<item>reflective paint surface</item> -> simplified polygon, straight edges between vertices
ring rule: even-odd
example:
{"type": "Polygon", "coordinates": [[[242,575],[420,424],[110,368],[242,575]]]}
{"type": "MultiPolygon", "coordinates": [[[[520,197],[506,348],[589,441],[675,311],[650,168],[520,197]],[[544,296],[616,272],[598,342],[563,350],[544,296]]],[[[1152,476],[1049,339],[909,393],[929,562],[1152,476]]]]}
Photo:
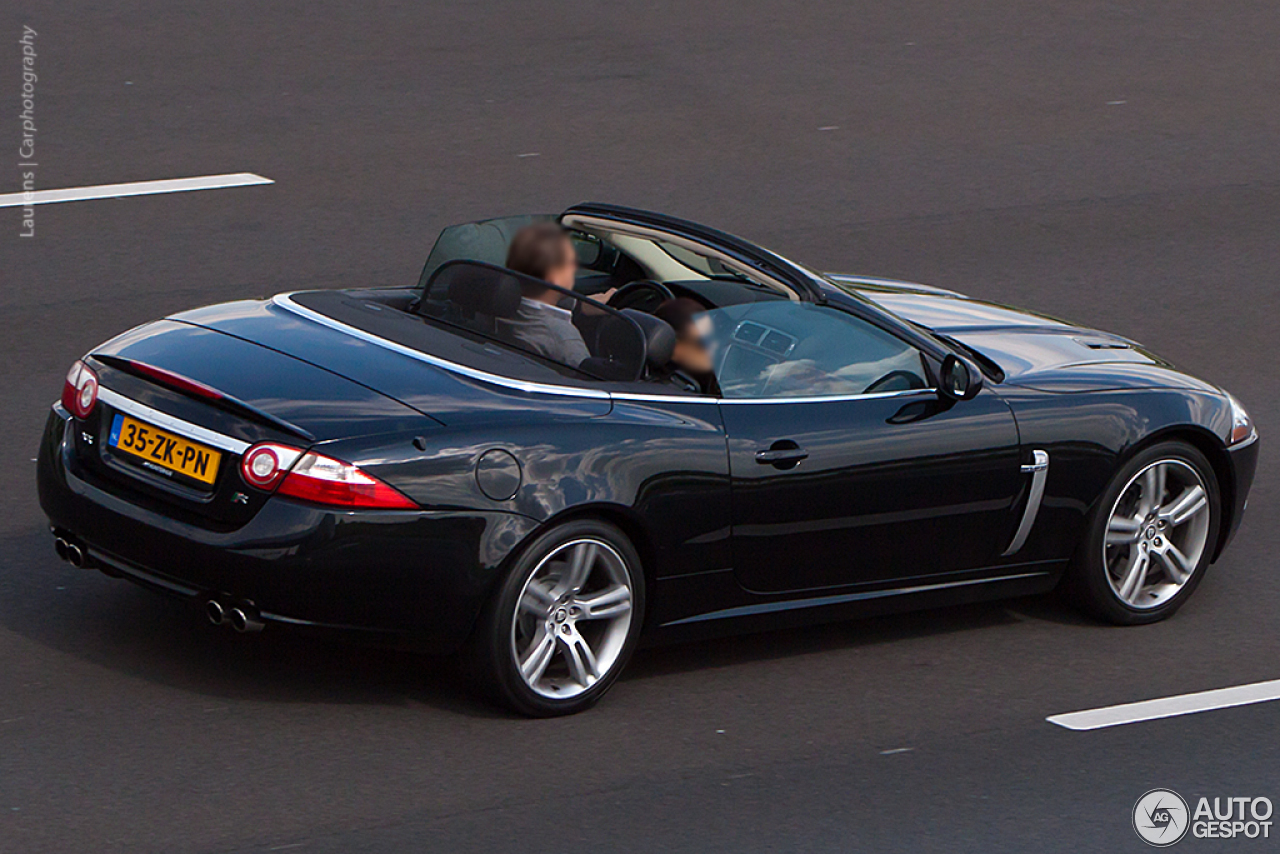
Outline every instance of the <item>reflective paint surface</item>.
{"type": "MultiPolygon", "coordinates": [[[[461,642],[508,558],[540,527],[567,513],[597,514],[624,527],[643,555],[654,589],[650,610],[655,628],[751,622],[778,613],[852,614],[1030,592],[1051,587],[1073,553],[1089,509],[1129,450],[1153,432],[1183,429],[1219,442],[1230,430],[1230,408],[1219,391],[1156,364],[1095,361],[1069,370],[1037,372],[1041,378],[1070,375],[1069,385],[1053,391],[994,381],[973,401],[948,401],[927,389],[822,398],[723,400],[664,394],[649,383],[622,383],[545,394],[548,383],[501,382],[457,368],[454,358],[431,357],[306,316],[282,298],[199,308],[121,335],[97,350],[180,372],[317,434],[328,456],[354,464],[418,502],[421,512],[342,512],[306,507],[243,484],[237,457],[224,465],[209,497],[111,463],[94,443],[124,397],[160,415],[210,432],[189,437],[233,452],[258,441],[297,442],[268,422],[260,423],[104,365],[100,411],[70,430],[66,412],[51,412],[38,468],[43,505],[53,524],[78,534],[123,565],[178,589],[237,591],[274,618],[417,634],[446,649],[461,642]],[[1004,556],[1030,497],[1032,448],[1052,456],[1040,508],[1020,550],[1004,556]],[[370,567],[388,564],[414,571],[353,588],[370,567]],[[491,462],[510,457],[498,484],[491,462]],[[428,631],[413,627],[423,614],[435,614],[428,631]],[[1147,388],[1115,388],[1138,378],[1147,388]]],[[[1216,553],[1237,527],[1257,457],[1257,443],[1214,458],[1231,484],[1220,540],[1198,546],[1216,553]]],[[[939,343],[833,288],[828,298],[914,344],[936,377],[939,343]]],[[[395,300],[398,291],[348,291],[348,299],[395,300]]],[[[504,365],[502,353],[472,352],[469,357],[504,365]]],[[[1011,347],[1027,338],[1021,326],[1007,336],[1011,347]]],[[[954,299],[907,292],[904,298],[954,299]]]]}

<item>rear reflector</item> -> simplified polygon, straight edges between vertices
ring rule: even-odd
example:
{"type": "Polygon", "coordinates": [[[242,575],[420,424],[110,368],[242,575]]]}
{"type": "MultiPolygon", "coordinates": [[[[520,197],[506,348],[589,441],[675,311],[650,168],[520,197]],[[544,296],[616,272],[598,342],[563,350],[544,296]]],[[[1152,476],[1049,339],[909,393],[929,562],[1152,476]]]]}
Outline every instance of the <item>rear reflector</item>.
{"type": "Polygon", "coordinates": [[[277,489],[278,494],[323,505],[357,508],[417,509],[418,505],[393,487],[369,475],[353,465],[309,451],[287,473],[277,489]]]}
{"type": "Polygon", "coordinates": [[[260,489],[271,490],[294,463],[304,452],[300,449],[276,443],[260,443],[249,448],[241,457],[241,475],[247,483],[260,489]]]}

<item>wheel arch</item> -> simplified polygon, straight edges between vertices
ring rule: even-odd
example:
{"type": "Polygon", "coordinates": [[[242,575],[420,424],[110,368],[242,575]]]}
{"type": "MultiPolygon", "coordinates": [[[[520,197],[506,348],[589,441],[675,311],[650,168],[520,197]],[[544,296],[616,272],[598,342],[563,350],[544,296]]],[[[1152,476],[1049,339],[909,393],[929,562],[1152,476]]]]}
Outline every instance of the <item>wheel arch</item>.
{"type": "Polygon", "coordinates": [[[1210,463],[1218,483],[1222,516],[1216,541],[1213,545],[1210,562],[1215,562],[1220,555],[1230,535],[1233,519],[1236,486],[1228,452],[1221,439],[1206,428],[1191,424],[1170,426],[1154,431],[1126,450],[1117,463],[1118,468],[1134,456],[1147,448],[1164,441],[1180,441],[1190,445],[1202,453],[1210,463]]]}
{"type": "Polygon", "coordinates": [[[606,522],[618,528],[630,541],[640,559],[640,581],[644,586],[645,606],[645,628],[655,610],[652,597],[655,591],[654,568],[657,557],[656,546],[648,529],[641,516],[632,508],[619,504],[601,502],[574,506],[563,510],[547,519],[526,535],[520,544],[512,552],[507,561],[513,561],[539,536],[558,525],[581,520],[593,520],[606,522]]]}

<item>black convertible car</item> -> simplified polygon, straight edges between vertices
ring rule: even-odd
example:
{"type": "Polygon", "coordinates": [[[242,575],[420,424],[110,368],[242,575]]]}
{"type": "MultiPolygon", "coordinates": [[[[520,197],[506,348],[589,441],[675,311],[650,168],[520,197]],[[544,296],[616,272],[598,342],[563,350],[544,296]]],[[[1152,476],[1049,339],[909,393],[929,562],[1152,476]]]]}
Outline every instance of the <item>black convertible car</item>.
{"type": "Polygon", "coordinates": [[[467,655],[480,682],[517,711],[540,716],[589,707],[613,684],[637,641],[1049,591],[1064,580],[1081,604],[1106,621],[1131,625],[1165,618],[1186,601],[1239,525],[1256,465],[1257,435],[1243,407],[1224,390],[1183,373],[1128,339],[927,286],[815,272],[736,237],[672,217],[614,206],[584,203],[556,217],[516,217],[461,225],[442,232],[415,287],[300,292],[200,308],[143,325],[95,348],[72,366],[43,436],[38,463],[39,495],[62,557],[200,603],[213,622],[252,632],[274,622],[369,631],[467,655]],[[502,267],[513,231],[535,220],[557,220],[574,242],[580,273],[560,301],[591,355],[574,366],[539,355],[508,333],[532,290],[548,286],[502,267]],[[670,382],[675,332],[651,312],[674,297],[694,299],[715,376],[709,393],[670,382]],[[615,289],[606,305],[589,297],[615,289]]]}

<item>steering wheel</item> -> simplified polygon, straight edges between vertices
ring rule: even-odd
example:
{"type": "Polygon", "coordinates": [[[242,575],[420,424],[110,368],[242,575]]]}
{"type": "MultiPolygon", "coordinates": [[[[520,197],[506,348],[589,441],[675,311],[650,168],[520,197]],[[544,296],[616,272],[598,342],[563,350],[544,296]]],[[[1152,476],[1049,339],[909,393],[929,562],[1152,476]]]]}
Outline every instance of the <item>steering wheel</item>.
{"type": "Polygon", "coordinates": [[[674,292],[664,284],[650,279],[641,279],[629,283],[617,289],[606,304],[615,309],[633,308],[650,314],[663,302],[675,298],[674,292]]]}

